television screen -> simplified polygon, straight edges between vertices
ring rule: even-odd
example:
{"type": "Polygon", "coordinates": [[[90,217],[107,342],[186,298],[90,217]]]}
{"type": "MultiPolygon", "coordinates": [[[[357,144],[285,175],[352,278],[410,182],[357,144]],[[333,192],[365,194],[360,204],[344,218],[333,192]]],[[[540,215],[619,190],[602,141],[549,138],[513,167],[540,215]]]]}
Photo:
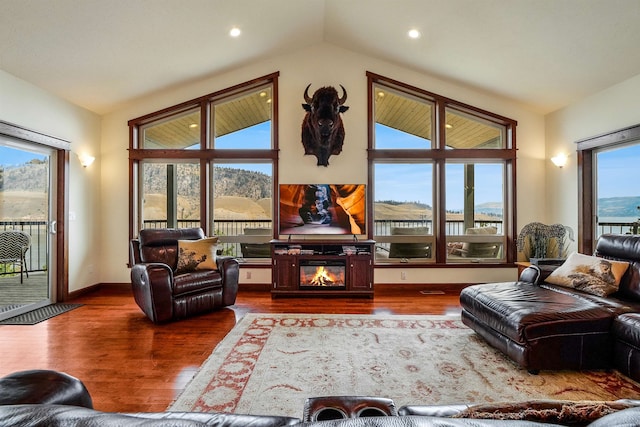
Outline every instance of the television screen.
{"type": "Polygon", "coordinates": [[[315,235],[346,234],[359,235],[366,234],[365,226],[366,222],[366,186],[362,184],[281,184],[279,188],[279,234],[297,235],[306,234],[315,235]]]}

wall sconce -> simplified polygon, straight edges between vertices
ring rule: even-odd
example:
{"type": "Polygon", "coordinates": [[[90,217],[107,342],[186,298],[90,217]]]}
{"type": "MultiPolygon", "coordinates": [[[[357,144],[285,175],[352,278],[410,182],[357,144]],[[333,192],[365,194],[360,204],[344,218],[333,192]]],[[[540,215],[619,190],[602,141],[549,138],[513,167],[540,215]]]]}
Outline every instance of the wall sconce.
{"type": "Polygon", "coordinates": [[[555,166],[561,168],[566,165],[568,158],[567,154],[561,153],[551,158],[551,160],[555,166]]]}
{"type": "Polygon", "coordinates": [[[87,154],[79,154],[78,157],[81,164],[85,168],[89,166],[95,161],[95,157],[87,154]]]}

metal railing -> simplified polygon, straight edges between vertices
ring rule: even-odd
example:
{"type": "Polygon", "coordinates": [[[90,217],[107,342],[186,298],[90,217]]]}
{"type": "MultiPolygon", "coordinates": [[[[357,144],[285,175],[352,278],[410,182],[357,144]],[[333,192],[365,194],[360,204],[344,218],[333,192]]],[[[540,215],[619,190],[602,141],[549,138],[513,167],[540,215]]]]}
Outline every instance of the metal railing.
{"type": "Polygon", "coordinates": [[[598,236],[605,234],[639,234],[640,230],[640,220],[635,222],[629,223],[603,222],[598,223],[598,236]]]}
{"type": "MultiPolygon", "coordinates": [[[[48,256],[49,238],[48,225],[47,221],[33,221],[9,220],[7,221],[0,221],[0,232],[5,231],[21,231],[29,235],[31,240],[31,245],[26,254],[27,271],[46,271],[48,268],[48,256]]],[[[13,274],[13,272],[4,272],[4,268],[0,274],[13,274]]]]}
{"type": "MultiPolygon", "coordinates": [[[[13,230],[23,231],[31,236],[31,246],[26,255],[27,271],[46,271],[48,259],[47,250],[49,243],[48,222],[41,221],[5,220],[0,222],[0,231],[13,230]]],[[[216,235],[227,236],[244,235],[244,228],[272,228],[272,220],[215,220],[214,225],[216,235]]],[[[431,220],[386,220],[374,221],[374,235],[390,235],[391,227],[427,227],[433,231],[433,224],[431,220]]],[[[597,225],[598,235],[609,233],[618,234],[640,234],[640,222],[627,222],[623,223],[611,222],[602,222],[597,225]]],[[[464,222],[460,220],[446,221],[446,235],[463,235],[465,231],[464,222]]],[[[240,243],[223,243],[221,248],[226,255],[241,256],[240,243]]],[[[476,221],[473,226],[477,227],[496,226],[498,234],[502,234],[502,220],[494,221],[476,221]]],[[[166,220],[147,220],[143,222],[145,228],[164,228],[167,224],[166,220]]],[[[178,220],[178,228],[200,227],[200,220],[178,220]]]]}

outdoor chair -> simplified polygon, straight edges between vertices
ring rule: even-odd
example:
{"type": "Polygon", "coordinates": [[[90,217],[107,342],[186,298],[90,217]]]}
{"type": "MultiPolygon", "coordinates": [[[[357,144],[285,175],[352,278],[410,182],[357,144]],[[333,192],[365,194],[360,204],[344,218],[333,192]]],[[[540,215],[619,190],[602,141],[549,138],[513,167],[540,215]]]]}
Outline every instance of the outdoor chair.
{"type": "MultiPolygon", "coordinates": [[[[431,248],[430,243],[426,242],[406,243],[390,243],[389,258],[399,258],[403,259],[416,258],[431,258],[431,248]]],[[[391,235],[396,236],[402,235],[406,236],[417,235],[426,235],[430,232],[428,227],[393,227],[391,230],[391,235]]]]}
{"type": "Polygon", "coordinates": [[[6,231],[0,232],[0,264],[9,265],[20,265],[20,283],[23,283],[23,273],[29,278],[26,262],[26,254],[30,247],[31,243],[31,239],[29,235],[21,231],[9,230],[11,231],[6,231]]]}
{"type": "MultiPolygon", "coordinates": [[[[243,258],[271,258],[271,245],[268,243],[240,243],[243,258]]],[[[253,236],[257,235],[264,236],[268,236],[272,234],[271,228],[244,228],[244,235],[249,235],[253,236]]]]}

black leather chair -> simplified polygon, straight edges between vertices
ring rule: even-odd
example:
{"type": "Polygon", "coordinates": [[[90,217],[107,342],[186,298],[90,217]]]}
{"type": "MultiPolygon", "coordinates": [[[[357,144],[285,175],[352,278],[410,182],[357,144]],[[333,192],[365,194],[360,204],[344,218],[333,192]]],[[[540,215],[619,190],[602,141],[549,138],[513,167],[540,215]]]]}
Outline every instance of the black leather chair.
{"type": "Polygon", "coordinates": [[[187,229],[142,229],[138,239],[132,239],[130,245],[131,279],[135,301],[145,314],[155,323],[159,323],[184,318],[235,304],[238,289],[239,267],[236,259],[226,256],[215,256],[215,268],[199,269],[183,272],[178,270],[179,241],[187,240],[194,241],[206,238],[201,228],[189,228],[187,229]]]}

